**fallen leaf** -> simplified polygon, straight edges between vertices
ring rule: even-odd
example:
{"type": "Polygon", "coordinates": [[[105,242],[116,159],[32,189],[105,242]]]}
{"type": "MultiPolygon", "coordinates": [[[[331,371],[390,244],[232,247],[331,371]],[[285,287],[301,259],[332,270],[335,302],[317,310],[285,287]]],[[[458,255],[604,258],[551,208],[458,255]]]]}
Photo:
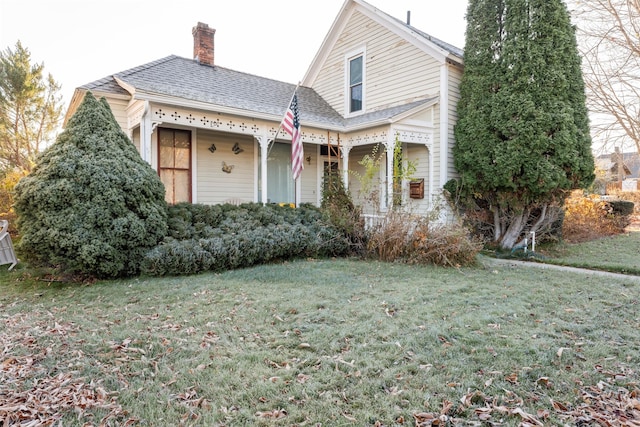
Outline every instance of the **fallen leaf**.
{"type": "Polygon", "coordinates": [[[348,420],[356,423],[357,419],[351,415],[346,413],[342,413],[342,416],[348,420]]]}
{"type": "Polygon", "coordinates": [[[557,352],[557,356],[558,358],[562,358],[562,357],[564,350],[571,350],[568,348],[560,347],[557,352]]]}
{"type": "Polygon", "coordinates": [[[536,383],[545,386],[546,388],[550,388],[554,386],[553,385],[551,381],[550,381],[548,377],[541,377],[536,380],[536,383]]]}
{"type": "Polygon", "coordinates": [[[288,415],[285,409],[275,409],[271,411],[262,412],[260,411],[256,412],[255,416],[259,418],[274,419],[280,419],[284,418],[288,415]]]}
{"type": "Polygon", "coordinates": [[[504,378],[506,379],[505,380],[512,384],[517,384],[518,380],[518,377],[516,373],[513,373],[504,378]]]}

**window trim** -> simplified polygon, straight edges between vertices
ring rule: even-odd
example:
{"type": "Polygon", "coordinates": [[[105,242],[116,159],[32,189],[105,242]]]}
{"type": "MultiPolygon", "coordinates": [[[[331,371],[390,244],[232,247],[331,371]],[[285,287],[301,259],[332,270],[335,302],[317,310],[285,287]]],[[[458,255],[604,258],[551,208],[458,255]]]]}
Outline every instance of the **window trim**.
{"type": "Polygon", "coordinates": [[[366,52],[366,47],[363,47],[347,52],[344,57],[344,68],[345,72],[344,85],[344,91],[345,101],[344,105],[345,117],[351,117],[363,114],[366,110],[366,52]],[[359,57],[362,57],[362,81],[361,85],[362,89],[362,96],[361,109],[356,111],[351,111],[351,98],[350,69],[351,61],[359,57]]]}
{"type": "Polygon", "coordinates": [[[188,171],[188,203],[193,203],[193,155],[194,153],[193,134],[192,130],[178,128],[166,127],[158,127],[157,146],[157,163],[158,167],[157,172],[160,178],[162,170],[184,170],[188,171]],[[172,132],[174,135],[174,145],[175,143],[175,132],[182,132],[188,135],[189,141],[189,164],[188,168],[162,167],[161,148],[161,132],[172,132]]]}

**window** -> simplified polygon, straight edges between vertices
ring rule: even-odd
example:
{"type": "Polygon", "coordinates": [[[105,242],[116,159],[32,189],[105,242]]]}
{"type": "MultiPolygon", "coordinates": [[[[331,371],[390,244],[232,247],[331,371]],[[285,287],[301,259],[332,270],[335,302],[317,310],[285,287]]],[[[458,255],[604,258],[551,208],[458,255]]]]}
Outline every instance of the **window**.
{"type": "MultiPolygon", "coordinates": [[[[329,146],[327,145],[321,145],[320,148],[320,155],[323,156],[329,156],[329,146]]],[[[331,157],[339,157],[340,153],[338,147],[332,144],[331,149],[331,157]]]]}
{"type": "Polygon", "coordinates": [[[364,72],[363,65],[363,55],[348,60],[349,66],[348,78],[349,84],[349,112],[352,113],[361,111],[363,107],[363,76],[364,72]]]}
{"type": "Polygon", "coordinates": [[[158,139],[159,147],[159,174],[166,190],[165,198],[168,203],[172,204],[191,201],[191,135],[190,131],[170,129],[159,129],[158,139]]]}

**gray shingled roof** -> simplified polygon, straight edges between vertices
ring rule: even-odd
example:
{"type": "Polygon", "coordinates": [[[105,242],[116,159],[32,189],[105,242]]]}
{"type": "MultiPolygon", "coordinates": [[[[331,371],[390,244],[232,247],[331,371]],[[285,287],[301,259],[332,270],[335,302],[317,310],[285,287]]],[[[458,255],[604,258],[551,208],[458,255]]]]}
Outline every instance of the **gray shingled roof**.
{"type": "Polygon", "coordinates": [[[457,47],[441,40],[422,31],[410,25],[405,22],[386,13],[381,11],[383,13],[392,19],[398,22],[412,31],[413,31],[441,48],[458,57],[463,59],[463,49],[457,47]]]}
{"type": "Polygon", "coordinates": [[[436,97],[421,100],[410,103],[392,107],[352,117],[344,120],[344,124],[348,127],[358,126],[367,123],[377,122],[383,120],[388,119],[408,111],[421,105],[429,103],[438,98],[436,97]]]}
{"type": "MultiPolygon", "coordinates": [[[[292,84],[236,71],[222,67],[205,65],[193,60],[173,55],[115,74],[117,78],[134,87],[136,91],[185,99],[220,106],[245,110],[249,113],[260,113],[283,115],[290,101],[296,86],[292,84]]],[[[325,124],[329,126],[344,126],[344,119],[314,90],[307,87],[299,87],[297,92],[301,120],[325,124]]],[[[113,77],[107,77],[80,87],[83,89],[116,93],[126,93],[116,82],[113,77]]]]}
{"type": "Polygon", "coordinates": [[[463,59],[463,49],[461,49],[443,41],[424,32],[412,26],[405,23],[406,26],[422,36],[423,37],[456,56],[463,59]]]}
{"type": "MultiPolygon", "coordinates": [[[[116,74],[117,78],[134,87],[137,91],[154,94],[168,96],[220,106],[245,110],[249,113],[263,113],[283,116],[296,85],[232,70],[223,67],[203,65],[193,60],[172,55],[116,74]]],[[[324,100],[314,89],[300,86],[297,91],[301,121],[324,124],[330,127],[356,126],[367,123],[388,119],[432,100],[429,99],[393,107],[345,119],[324,100]]],[[[81,89],[118,94],[128,94],[123,88],[119,86],[113,77],[106,77],[85,85],[81,89]]]]}

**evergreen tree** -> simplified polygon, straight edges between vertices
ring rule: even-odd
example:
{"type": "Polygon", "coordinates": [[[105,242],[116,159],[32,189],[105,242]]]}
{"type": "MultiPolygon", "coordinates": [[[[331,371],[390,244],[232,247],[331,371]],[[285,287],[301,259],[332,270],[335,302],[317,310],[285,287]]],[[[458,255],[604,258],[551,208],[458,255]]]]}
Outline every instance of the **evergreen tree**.
{"type": "Polygon", "coordinates": [[[467,207],[486,212],[483,217],[489,224],[494,242],[504,248],[513,248],[532,231],[542,231],[557,219],[550,213],[561,205],[569,190],[588,186],[595,176],[584,88],[575,36],[566,7],[561,0],[470,0],[467,13],[467,29],[464,55],[465,69],[461,84],[461,98],[458,105],[458,119],[455,129],[454,161],[460,176],[458,194],[467,207]]]}
{"type": "Polygon", "coordinates": [[[66,271],[102,277],[117,277],[137,274],[144,254],[167,234],[167,217],[164,188],[156,172],[142,159],[128,137],[122,132],[105,99],[98,101],[89,91],[80,106],[54,144],[41,155],[31,174],[20,181],[15,188],[15,208],[22,237],[19,248],[30,260],[52,266],[59,266],[66,271]]]}
{"type": "Polygon", "coordinates": [[[53,133],[57,130],[62,111],[61,98],[58,94],[60,86],[49,73],[45,80],[43,74],[44,68],[43,64],[31,64],[30,52],[18,41],[14,50],[7,48],[5,52],[0,52],[0,173],[13,170],[30,171],[37,155],[44,145],[53,139],[53,133]]]}

